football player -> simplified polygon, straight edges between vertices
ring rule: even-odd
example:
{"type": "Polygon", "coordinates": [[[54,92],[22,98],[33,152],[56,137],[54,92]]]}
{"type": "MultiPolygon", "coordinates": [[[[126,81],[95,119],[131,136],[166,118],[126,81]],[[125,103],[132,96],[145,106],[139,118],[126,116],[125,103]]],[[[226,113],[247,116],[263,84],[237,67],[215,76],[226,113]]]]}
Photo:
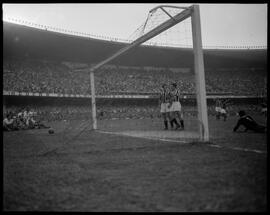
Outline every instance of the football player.
{"type": "Polygon", "coordinates": [[[171,85],[170,100],[170,108],[169,108],[172,120],[172,123],[174,123],[177,125],[176,129],[180,128],[184,129],[184,125],[183,114],[181,105],[180,100],[180,91],[177,87],[177,85],[176,83],[172,83],[171,85]],[[177,118],[178,118],[181,125],[181,127],[179,124],[176,119],[177,118]]]}
{"type": "Polygon", "coordinates": [[[266,131],[266,126],[260,125],[250,116],[248,115],[246,115],[245,111],[241,110],[238,114],[240,118],[237,123],[233,130],[235,133],[237,130],[241,125],[245,127],[245,132],[249,130],[251,130],[258,133],[265,133],[266,131]]]}
{"type": "Polygon", "coordinates": [[[169,101],[168,94],[169,92],[166,84],[163,84],[161,89],[160,92],[159,100],[160,110],[164,123],[165,128],[163,129],[168,130],[168,121],[170,116],[169,115],[168,109],[169,101]]]}

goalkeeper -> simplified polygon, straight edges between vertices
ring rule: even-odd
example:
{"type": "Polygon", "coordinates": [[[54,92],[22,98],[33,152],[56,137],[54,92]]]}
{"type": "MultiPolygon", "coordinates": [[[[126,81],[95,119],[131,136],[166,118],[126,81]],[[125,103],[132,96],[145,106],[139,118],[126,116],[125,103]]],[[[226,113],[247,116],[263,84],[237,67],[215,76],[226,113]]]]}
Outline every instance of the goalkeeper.
{"type": "Polygon", "coordinates": [[[235,132],[241,125],[245,127],[245,132],[249,130],[251,130],[257,133],[265,133],[267,128],[265,126],[261,125],[258,124],[251,116],[247,115],[246,115],[245,111],[241,110],[238,114],[240,118],[237,123],[233,130],[235,132]]]}

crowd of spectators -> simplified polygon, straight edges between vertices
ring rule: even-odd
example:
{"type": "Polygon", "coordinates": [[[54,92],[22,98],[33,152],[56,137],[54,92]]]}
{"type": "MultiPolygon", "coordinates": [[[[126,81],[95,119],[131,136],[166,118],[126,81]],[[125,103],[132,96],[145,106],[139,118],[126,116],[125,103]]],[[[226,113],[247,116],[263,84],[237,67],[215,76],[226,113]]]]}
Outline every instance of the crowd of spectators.
{"type": "Polygon", "coordinates": [[[252,69],[239,69],[225,70],[221,69],[213,70],[206,70],[206,82],[207,92],[230,92],[234,95],[248,95],[259,96],[267,94],[267,75],[266,70],[260,69],[256,69],[250,68],[252,69]]]}
{"type": "Polygon", "coordinates": [[[4,61],[4,65],[3,82],[4,90],[11,91],[39,93],[52,93],[75,94],[81,94],[82,92],[86,92],[87,84],[89,79],[85,79],[85,74],[78,72],[74,72],[66,66],[62,64],[57,62],[53,62],[32,60],[14,60],[4,61]]]}
{"type": "MultiPolygon", "coordinates": [[[[76,69],[76,63],[57,62],[42,60],[26,59],[18,59],[4,58],[3,67],[3,84],[4,90],[9,91],[40,93],[82,94],[83,95],[90,94],[90,86],[89,75],[87,71],[76,69]]],[[[96,94],[101,95],[107,95],[121,93],[138,93],[157,93],[162,83],[177,82],[183,93],[195,93],[195,87],[194,72],[190,72],[176,71],[170,68],[154,68],[148,69],[141,67],[129,67],[105,66],[95,73],[95,80],[96,94]]],[[[206,89],[207,93],[231,93],[235,95],[256,95],[266,94],[267,75],[264,69],[233,69],[229,70],[215,69],[206,69],[206,89]]],[[[78,65],[85,66],[83,63],[78,65]]]]}

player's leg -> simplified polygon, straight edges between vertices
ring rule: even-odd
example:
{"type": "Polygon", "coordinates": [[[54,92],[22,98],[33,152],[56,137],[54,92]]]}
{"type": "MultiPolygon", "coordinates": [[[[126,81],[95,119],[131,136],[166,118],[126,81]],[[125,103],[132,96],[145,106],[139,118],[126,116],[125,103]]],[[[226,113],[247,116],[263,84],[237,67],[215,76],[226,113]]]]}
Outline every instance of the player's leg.
{"type": "Polygon", "coordinates": [[[216,120],[219,120],[220,118],[220,112],[218,112],[220,111],[216,112],[216,120]]]}
{"type": "Polygon", "coordinates": [[[175,128],[174,127],[174,118],[175,118],[173,110],[173,105],[172,104],[168,104],[167,108],[168,112],[167,113],[170,124],[171,129],[175,128]]]}
{"type": "Polygon", "coordinates": [[[160,110],[163,120],[165,128],[166,131],[168,128],[167,113],[166,103],[162,103],[161,106],[161,110],[160,110]]]}
{"type": "Polygon", "coordinates": [[[167,123],[168,125],[168,121],[169,123],[171,119],[170,114],[169,103],[166,103],[165,108],[166,106],[166,111],[165,114],[167,123]]]}
{"type": "Polygon", "coordinates": [[[184,129],[184,123],[183,116],[182,107],[180,102],[177,102],[176,107],[177,111],[176,112],[178,118],[181,125],[182,129],[184,129]]]}
{"type": "Polygon", "coordinates": [[[175,111],[175,115],[176,115],[179,121],[181,126],[178,127],[181,127],[183,130],[184,128],[184,122],[183,117],[181,111],[175,111]]]}
{"type": "Polygon", "coordinates": [[[177,117],[177,112],[178,108],[176,102],[173,102],[172,105],[171,109],[172,117],[170,123],[171,121],[171,125],[175,124],[176,126],[175,130],[176,129],[177,129],[181,127],[179,123],[178,123],[176,119],[177,117]]]}
{"type": "Polygon", "coordinates": [[[183,111],[181,110],[179,114],[180,114],[180,120],[181,118],[180,123],[183,130],[184,128],[184,124],[183,111]]]}
{"type": "Polygon", "coordinates": [[[223,121],[226,121],[227,117],[227,113],[225,109],[222,108],[221,111],[221,116],[223,117],[223,121]]]}
{"type": "Polygon", "coordinates": [[[174,113],[175,112],[171,111],[171,107],[170,110],[168,113],[170,124],[171,129],[175,128],[174,127],[174,119],[173,121],[174,117],[174,113]]]}
{"type": "Polygon", "coordinates": [[[174,118],[177,124],[176,125],[176,126],[175,130],[181,127],[179,123],[178,124],[177,119],[178,119],[180,123],[179,116],[179,111],[174,111],[174,118]]]}
{"type": "Polygon", "coordinates": [[[180,128],[180,124],[177,122],[176,118],[176,114],[173,110],[171,113],[170,111],[170,123],[172,130],[174,127],[174,123],[176,126],[176,128],[174,129],[176,129],[180,128]]]}
{"type": "Polygon", "coordinates": [[[179,122],[176,129],[180,128],[180,127],[184,128],[184,124],[182,115],[181,114],[181,106],[180,102],[174,102],[173,107],[175,118],[176,119],[180,120],[179,121],[179,122]],[[181,126],[179,124],[180,122],[181,126]]]}
{"type": "Polygon", "coordinates": [[[223,114],[224,120],[225,122],[227,118],[227,113],[226,112],[223,114]]]}
{"type": "Polygon", "coordinates": [[[164,111],[164,113],[162,113],[162,116],[164,123],[165,128],[163,129],[168,130],[168,123],[167,119],[167,115],[164,111]]]}

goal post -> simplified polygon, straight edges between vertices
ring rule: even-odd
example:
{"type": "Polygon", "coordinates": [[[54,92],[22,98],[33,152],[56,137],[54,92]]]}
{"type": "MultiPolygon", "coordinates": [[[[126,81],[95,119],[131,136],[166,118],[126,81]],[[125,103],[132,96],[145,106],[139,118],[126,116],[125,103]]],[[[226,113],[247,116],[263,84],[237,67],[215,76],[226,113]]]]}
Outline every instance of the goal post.
{"type": "MultiPolygon", "coordinates": [[[[101,67],[114,59],[154,37],[172,27],[182,21],[190,17],[192,22],[192,27],[194,58],[195,77],[196,87],[196,95],[198,111],[199,129],[200,134],[199,135],[201,141],[209,141],[208,117],[207,112],[206,96],[205,83],[204,68],[203,55],[201,33],[200,16],[199,9],[199,5],[193,5],[189,7],[182,7],[183,11],[172,17],[168,20],[159,25],[145,34],[134,41],[130,44],[123,48],[106,59],[95,65],[90,68],[91,99],[92,101],[92,116],[93,130],[97,129],[96,108],[95,96],[94,77],[94,72],[101,67]]],[[[161,5],[151,10],[151,11],[160,8],[167,7],[161,5]]]]}
{"type": "Polygon", "coordinates": [[[209,141],[208,115],[207,110],[206,90],[205,83],[205,77],[204,64],[202,46],[201,30],[200,15],[199,7],[198,5],[194,5],[193,7],[193,11],[191,17],[192,31],[193,39],[194,61],[195,76],[196,92],[196,96],[198,108],[199,131],[200,135],[200,139],[204,141],[209,141]]]}
{"type": "Polygon", "coordinates": [[[90,71],[90,77],[91,93],[91,99],[92,113],[92,117],[93,129],[96,130],[97,128],[97,124],[96,109],[95,89],[94,78],[94,72],[92,71],[90,71]]]}

